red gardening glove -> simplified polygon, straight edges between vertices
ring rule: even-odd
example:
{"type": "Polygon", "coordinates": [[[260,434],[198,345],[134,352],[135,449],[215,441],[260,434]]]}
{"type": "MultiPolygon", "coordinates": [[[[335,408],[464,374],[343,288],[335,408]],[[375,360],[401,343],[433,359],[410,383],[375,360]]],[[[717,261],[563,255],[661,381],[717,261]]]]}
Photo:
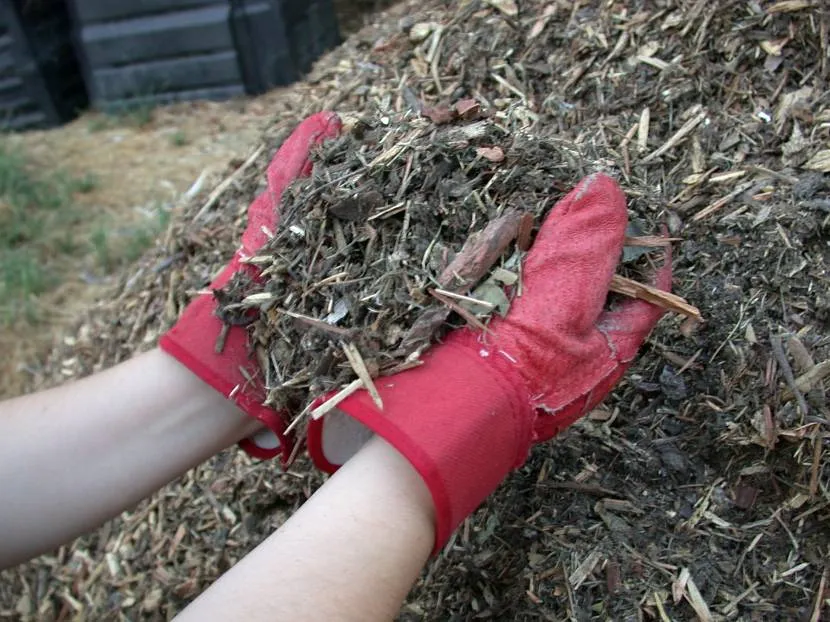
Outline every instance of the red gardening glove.
{"type": "MultiPolygon", "coordinates": [[[[215,346],[223,324],[215,314],[217,303],[213,295],[203,295],[194,300],[185,310],[174,327],[160,339],[159,346],[178,360],[204,381],[236,404],[240,409],[260,421],[273,433],[243,440],[239,445],[255,458],[271,458],[280,453],[286,461],[292,450],[292,442],[283,434],[287,424],[282,414],[262,405],[265,398],[264,382],[257,363],[251,358],[244,326],[230,326],[221,353],[216,353],[215,346]],[[240,369],[246,370],[249,381],[240,369]]],[[[221,289],[237,272],[246,271],[254,278],[259,278],[259,269],[240,261],[254,255],[266,242],[278,224],[279,214],[278,209],[283,192],[294,180],[311,172],[309,153],[312,146],[339,133],[341,125],[336,113],[322,112],[306,118],[280,147],[267,169],[267,187],[249,206],[247,228],[243,234],[241,244],[230,263],[210,285],[213,290],[221,289]]]]}
{"type": "MultiPolygon", "coordinates": [[[[436,510],[436,551],[443,546],[455,528],[495,489],[508,473],[525,462],[532,444],[550,439],[598,404],[618,381],[663,311],[647,303],[631,299],[610,312],[604,310],[610,282],[621,254],[627,222],[626,199],[617,184],[604,174],[588,177],[556,205],[542,227],[522,269],[523,295],[514,299],[507,317],[493,319],[486,334],[464,328],[452,332],[444,342],[425,352],[421,367],[376,381],[384,406],[381,413],[364,390],[343,401],[337,410],[309,427],[309,452],[319,467],[332,472],[370,432],[380,435],[410,461],[429,487],[436,510]]],[[[656,277],[656,286],[668,291],[671,279],[670,255],[656,277]]]]}

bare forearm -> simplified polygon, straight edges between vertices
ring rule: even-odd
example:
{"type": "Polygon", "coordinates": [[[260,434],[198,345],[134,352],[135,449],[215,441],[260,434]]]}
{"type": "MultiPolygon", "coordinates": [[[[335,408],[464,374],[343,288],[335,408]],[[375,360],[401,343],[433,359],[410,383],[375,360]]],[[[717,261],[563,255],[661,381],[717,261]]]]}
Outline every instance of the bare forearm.
{"type": "Polygon", "coordinates": [[[433,506],[429,493],[418,475],[405,459],[381,439],[375,437],[347,463],[283,526],[211,587],[182,614],[181,620],[303,620],[373,621],[393,619],[427,559],[434,543],[433,506]]]}
{"type": "Polygon", "coordinates": [[[0,403],[0,535],[0,567],[8,567],[50,549],[97,526],[126,509],[192,467],[255,430],[257,426],[175,360],[157,349],[102,373],[56,389],[0,403]]]}

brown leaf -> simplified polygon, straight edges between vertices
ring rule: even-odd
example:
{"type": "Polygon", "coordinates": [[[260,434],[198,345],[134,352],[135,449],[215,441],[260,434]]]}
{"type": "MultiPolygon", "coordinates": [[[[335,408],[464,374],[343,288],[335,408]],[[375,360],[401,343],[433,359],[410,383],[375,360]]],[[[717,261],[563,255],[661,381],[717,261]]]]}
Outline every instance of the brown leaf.
{"type": "Polygon", "coordinates": [[[479,102],[471,98],[467,98],[458,101],[454,106],[455,111],[459,117],[465,120],[477,120],[481,115],[481,108],[479,102]]]}
{"type": "Polygon", "coordinates": [[[532,245],[532,232],[534,221],[533,215],[529,212],[525,212],[522,217],[519,223],[517,239],[517,246],[520,251],[525,252],[529,251],[532,245]]]}
{"type": "Polygon", "coordinates": [[[735,495],[734,502],[737,507],[741,509],[748,510],[753,507],[758,496],[759,490],[754,487],[746,485],[739,485],[735,491],[735,495]]]}
{"type": "Polygon", "coordinates": [[[515,0],[486,0],[488,4],[489,4],[509,17],[516,17],[518,14],[518,7],[515,0]]]}
{"type": "Polygon", "coordinates": [[[476,151],[478,155],[492,162],[497,163],[504,161],[505,157],[504,151],[498,146],[492,147],[479,147],[476,151]]]}
{"type": "Polygon", "coordinates": [[[424,116],[427,116],[431,121],[437,125],[446,124],[454,121],[457,117],[456,112],[452,109],[446,106],[434,106],[432,107],[424,107],[422,112],[424,116]]]}

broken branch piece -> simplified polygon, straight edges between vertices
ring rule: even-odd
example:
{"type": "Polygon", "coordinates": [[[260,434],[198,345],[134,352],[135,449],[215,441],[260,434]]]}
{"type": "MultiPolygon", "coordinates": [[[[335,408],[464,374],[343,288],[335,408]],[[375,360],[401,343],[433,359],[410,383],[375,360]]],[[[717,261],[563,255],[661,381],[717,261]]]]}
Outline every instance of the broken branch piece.
{"type": "Polygon", "coordinates": [[[702,321],[702,316],[698,308],[690,304],[686,300],[679,296],[616,274],[612,278],[609,290],[636,299],[641,299],[667,310],[702,321]]]}

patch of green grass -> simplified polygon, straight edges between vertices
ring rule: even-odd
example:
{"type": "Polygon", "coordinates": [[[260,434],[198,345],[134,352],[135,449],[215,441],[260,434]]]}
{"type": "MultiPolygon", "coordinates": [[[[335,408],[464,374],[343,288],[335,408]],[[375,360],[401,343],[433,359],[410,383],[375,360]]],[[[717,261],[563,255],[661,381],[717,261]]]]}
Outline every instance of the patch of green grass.
{"type": "Polygon", "coordinates": [[[168,226],[170,211],[158,204],[127,226],[112,217],[80,207],[74,201],[74,194],[93,191],[99,182],[92,174],[73,179],[59,171],[41,169],[34,166],[0,137],[0,327],[18,326],[22,323],[33,325],[41,319],[39,299],[68,279],[74,280],[80,272],[90,269],[106,274],[136,260],[168,226]]]}
{"type": "Polygon", "coordinates": [[[98,186],[99,182],[97,176],[93,173],[87,173],[74,181],[74,187],[76,191],[85,194],[87,194],[95,190],[98,186]]]}
{"type": "Polygon", "coordinates": [[[155,108],[152,104],[139,104],[128,108],[122,113],[124,118],[128,124],[138,128],[142,128],[148,125],[153,121],[155,108]]]}
{"type": "MultiPolygon", "coordinates": [[[[74,179],[59,171],[45,170],[34,166],[0,137],[0,327],[17,325],[21,323],[33,324],[41,319],[38,302],[39,297],[55,288],[68,277],[75,278],[82,267],[82,263],[92,249],[94,262],[108,272],[121,263],[120,255],[114,255],[108,244],[108,230],[98,221],[101,217],[77,206],[73,198],[76,193],[92,192],[98,185],[96,177],[90,174],[74,179]]],[[[152,237],[147,233],[136,245],[152,242],[152,237]]],[[[133,258],[137,251],[129,250],[133,258]]]]}
{"type": "Polygon", "coordinates": [[[90,247],[98,268],[105,272],[109,272],[137,260],[154,242],[158,236],[167,228],[170,217],[170,211],[160,205],[155,207],[145,220],[126,228],[103,224],[94,230],[90,238],[90,247]]]}
{"type": "Polygon", "coordinates": [[[87,122],[87,128],[90,133],[94,133],[119,127],[126,127],[143,128],[153,122],[156,105],[149,103],[141,103],[139,104],[124,104],[92,115],[87,122]]]}
{"type": "Polygon", "coordinates": [[[55,277],[41,266],[48,260],[51,249],[47,239],[58,236],[71,213],[66,211],[70,205],[75,183],[63,174],[36,170],[5,143],[0,142],[0,323],[9,324],[21,318],[31,322],[37,314],[34,299],[55,284],[55,277]]]}
{"type": "Polygon", "coordinates": [[[43,269],[35,253],[30,252],[24,248],[15,248],[0,250],[0,295],[2,299],[0,306],[0,325],[15,323],[21,320],[32,324],[38,319],[38,315],[35,297],[55,285],[54,279],[43,269]]]}
{"type": "Polygon", "coordinates": [[[114,125],[114,120],[112,116],[105,114],[96,114],[90,117],[87,123],[87,128],[90,133],[97,133],[112,128],[114,125]]]}
{"type": "Polygon", "coordinates": [[[110,250],[110,242],[107,229],[103,227],[99,227],[94,229],[90,237],[90,243],[97,265],[108,273],[112,268],[112,254],[110,250]]]}
{"type": "Polygon", "coordinates": [[[170,144],[176,147],[181,147],[187,145],[189,141],[186,134],[183,130],[176,130],[170,137],[170,144]]]}

